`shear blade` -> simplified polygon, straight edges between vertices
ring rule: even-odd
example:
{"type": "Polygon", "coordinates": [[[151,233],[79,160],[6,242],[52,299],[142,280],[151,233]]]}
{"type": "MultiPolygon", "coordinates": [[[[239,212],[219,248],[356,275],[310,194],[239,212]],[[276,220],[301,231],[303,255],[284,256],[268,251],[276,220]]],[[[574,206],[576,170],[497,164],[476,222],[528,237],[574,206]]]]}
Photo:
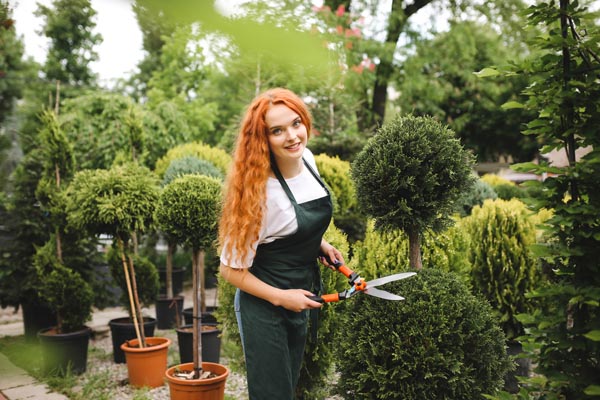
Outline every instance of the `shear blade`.
{"type": "Polygon", "coordinates": [[[366,294],[388,300],[404,300],[404,297],[400,296],[372,287],[367,287],[364,291],[366,294]]]}
{"type": "Polygon", "coordinates": [[[375,279],[367,282],[367,288],[371,288],[375,286],[378,286],[383,285],[390,282],[403,279],[416,275],[416,272],[407,272],[403,273],[400,273],[388,276],[375,279]]]}

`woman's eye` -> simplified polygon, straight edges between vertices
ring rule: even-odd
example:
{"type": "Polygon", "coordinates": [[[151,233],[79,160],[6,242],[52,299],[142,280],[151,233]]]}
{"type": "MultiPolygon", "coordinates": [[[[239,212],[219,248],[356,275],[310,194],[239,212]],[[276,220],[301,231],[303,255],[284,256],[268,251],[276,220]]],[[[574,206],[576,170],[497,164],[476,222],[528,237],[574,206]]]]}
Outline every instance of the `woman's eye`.
{"type": "Polygon", "coordinates": [[[276,128],[272,130],[271,129],[271,133],[274,135],[278,135],[282,132],[281,128],[276,128]]]}
{"type": "Polygon", "coordinates": [[[293,124],[294,127],[297,127],[301,125],[301,121],[302,120],[298,119],[294,121],[293,124]]]}

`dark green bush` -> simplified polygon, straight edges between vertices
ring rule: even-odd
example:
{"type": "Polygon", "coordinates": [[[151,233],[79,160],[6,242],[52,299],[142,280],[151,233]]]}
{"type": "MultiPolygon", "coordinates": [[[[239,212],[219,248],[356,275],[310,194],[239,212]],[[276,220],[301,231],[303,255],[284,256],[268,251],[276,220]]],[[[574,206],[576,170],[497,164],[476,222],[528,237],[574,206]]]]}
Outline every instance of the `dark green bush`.
{"type": "Polygon", "coordinates": [[[490,184],[478,178],[471,189],[464,192],[462,196],[456,201],[456,208],[461,217],[469,216],[474,206],[482,205],[485,199],[494,199],[498,198],[498,195],[490,184]]]}
{"type": "Polygon", "coordinates": [[[343,329],[336,340],[337,364],[340,374],[338,390],[346,399],[424,399],[480,399],[484,393],[493,393],[502,386],[505,373],[512,367],[505,350],[505,338],[488,304],[472,295],[464,285],[451,274],[434,269],[424,269],[415,276],[386,285],[385,290],[405,296],[405,301],[388,301],[361,294],[347,300],[347,311],[340,316],[343,329]]]}

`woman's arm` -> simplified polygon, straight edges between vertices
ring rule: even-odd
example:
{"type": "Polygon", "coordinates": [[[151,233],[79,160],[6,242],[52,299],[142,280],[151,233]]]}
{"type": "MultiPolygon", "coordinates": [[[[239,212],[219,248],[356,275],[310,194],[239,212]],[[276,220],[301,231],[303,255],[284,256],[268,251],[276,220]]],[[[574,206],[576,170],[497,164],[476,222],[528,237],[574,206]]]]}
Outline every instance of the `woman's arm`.
{"type": "Polygon", "coordinates": [[[280,306],[291,311],[298,312],[307,309],[316,308],[320,308],[323,304],[310,300],[307,296],[315,295],[307,290],[299,289],[279,289],[268,284],[259,279],[245,268],[232,268],[222,263],[220,264],[220,273],[226,281],[243,291],[254,296],[265,300],[276,306],[280,306]]]}
{"type": "Polygon", "coordinates": [[[339,262],[344,263],[344,259],[342,253],[330,244],[324,239],[322,239],[320,247],[320,261],[325,265],[333,268],[332,264],[327,261],[327,257],[331,262],[339,262]]]}

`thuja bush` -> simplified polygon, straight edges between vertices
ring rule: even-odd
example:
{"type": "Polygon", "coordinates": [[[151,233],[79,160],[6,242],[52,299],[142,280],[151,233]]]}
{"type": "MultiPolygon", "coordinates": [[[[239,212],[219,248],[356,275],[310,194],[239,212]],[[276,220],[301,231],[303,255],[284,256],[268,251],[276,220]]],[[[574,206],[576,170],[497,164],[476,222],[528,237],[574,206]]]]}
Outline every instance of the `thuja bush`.
{"type": "Polygon", "coordinates": [[[464,219],[463,226],[473,240],[468,254],[472,264],[471,277],[474,291],[487,299],[498,314],[503,329],[508,339],[514,339],[524,333],[523,327],[516,317],[519,314],[533,311],[534,303],[532,299],[528,299],[526,295],[537,287],[540,275],[539,264],[530,249],[536,240],[536,232],[534,224],[530,218],[531,213],[522,202],[516,199],[508,201],[499,199],[495,200],[486,200],[482,206],[475,207],[471,215],[464,219]]]}
{"type": "Polygon", "coordinates": [[[505,339],[488,303],[472,295],[464,284],[449,273],[434,269],[423,269],[415,276],[388,284],[384,289],[405,296],[405,301],[388,301],[361,294],[347,300],[346,312],[338,316],[344,329],[340,331],[336,341],[337,367],[341,375],[337,386],[338,390],[345,398],[360,399],[424,399],[479,399],[486,393],[493,393],[502,387],[504,374],[513,367],[505,351],[505,339]]]}
{"type": "Polygon", "coordinates": [[[195,174],[208,176],[222,180],[223,178],[223,173],[209,161],[193,156],[187,156],[182,158],[176,159],[171,162],[164,174],[162,185],[166,185],[175,179],[186,174],[195,174]]]}
{"type": "Polygon", "coordinates": [[[457,211],[461,217],[469,216],[474,206],[482,205],[486,199],[494,199],[498,198],[498,195],[490,184],[481,179],[477,179],[471,189],[463,193],[463,195],[457,200],[456,207],[457,211]]]}

